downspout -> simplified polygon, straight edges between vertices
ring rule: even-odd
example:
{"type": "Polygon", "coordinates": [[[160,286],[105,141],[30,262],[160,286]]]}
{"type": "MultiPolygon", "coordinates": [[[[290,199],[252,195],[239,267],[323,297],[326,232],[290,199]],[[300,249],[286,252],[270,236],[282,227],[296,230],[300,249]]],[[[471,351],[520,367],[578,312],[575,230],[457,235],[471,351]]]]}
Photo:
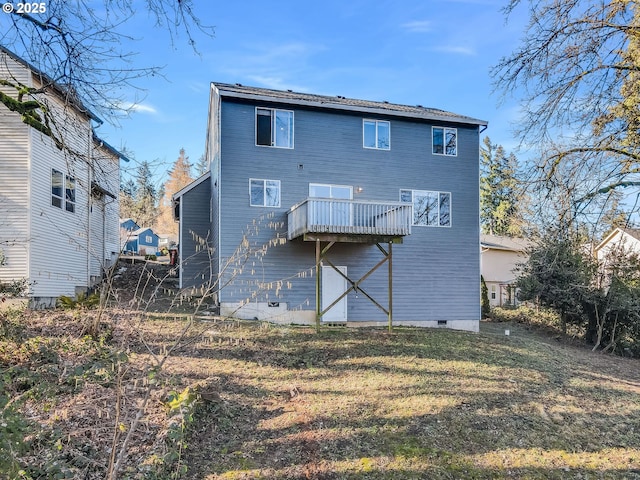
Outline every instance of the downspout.
{"type": "Polygon", "coordinates": [[[92,142],[93,138],[92,133],[91,121],[89,119],[87,155],[87,194],[88,198],[87,207],[87,270],[86,286],[88,290],[91,286],[91,219],[92,197],[91,193],[92,177],[92,142]]]}

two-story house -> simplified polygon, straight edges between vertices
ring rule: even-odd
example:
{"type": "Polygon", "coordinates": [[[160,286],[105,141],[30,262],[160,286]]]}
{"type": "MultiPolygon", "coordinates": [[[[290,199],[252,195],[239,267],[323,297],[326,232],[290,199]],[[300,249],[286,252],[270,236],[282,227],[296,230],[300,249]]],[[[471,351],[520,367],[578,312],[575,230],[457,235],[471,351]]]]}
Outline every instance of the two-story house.
{"type": "Polygon", "coordinates": [[[28,281],[31,306],[51,306],[60,295],[72,296],[92,286],[102,278],[103,271],[114,262],[119,251],[119,206],[118,197],[120,177],[119,161],[124,158],[119,152],[95,135],[94,126],[101,123],[100,119],[83,106],[80,101],[42,72],[5,48],[0,47],[0,120],[0,243],[3,261],[0,267],[0,282],[7,283],[23,279],[28,281]]]}
{"type": "Polygon", "coordinates": [[[331,322],[388,325],[442,326],[478,331],[480,314],[479,187],[479,135],[488,122],[436,109],[225,84],[211,84],[206,153],[211,171],[174,195],[176,217],[180,218],[180,286],[213,295],[223,315],[296,323],[331,322]]]}

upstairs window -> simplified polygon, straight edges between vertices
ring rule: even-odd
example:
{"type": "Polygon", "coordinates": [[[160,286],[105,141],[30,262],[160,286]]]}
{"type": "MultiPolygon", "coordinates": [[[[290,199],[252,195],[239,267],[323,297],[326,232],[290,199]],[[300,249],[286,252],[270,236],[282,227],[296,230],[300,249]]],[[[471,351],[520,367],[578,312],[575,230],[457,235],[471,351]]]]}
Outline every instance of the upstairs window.
{"type": "Polygon", "coordinates": [[[51,179],[51,205],[58,208],[64,209],[69,212],[74,213],[75,211],[76,197],[76,182],[74,178],[59,171],[52,168],[51,179]]]}
{"type": "Polygon", "coordinates": [[[250,179],[250,206],[263,207],[280,207],[280,180],[250,179]]]}
{"type": "Polygon", "coordinates": [[[400,190],[400,201],[413,204],[413,225],[420,226],[451,227],[451,194],[448,192],[426,191],[420,190],[400,190]]]}
{"type": "Polygon", "coordinates": [[[256,145],[267,146],[292,149],[294,145],[294,111],[262,108],[256,108],[256,145]]]}
{"type": "Polygon", "coordinates": [[[375,149],[390,150],[390,122],[377,120],[363,120],[363,147],[366,148],[375,149]]]}
{"type": "Polygon", "coordinates": [[[65,207],[66,211],[73,213],[75,212],[76,192],[75,179],[67,175],[65,177],[66,182],[65,195],[65,207]]]}
{"type": "Polygon", "coordinates": [[[63,202],[63,188],[64,176],[62,172],[52,169],[51,178],[51,196],[52,194],[51,203],[53,207],[62,208],[63,202]]]}
{"type": "Polygon", "coordinates": [[[452,156],[457,156],[457,129],[441,127],[433,127],[432,130],[433,148],[432,150],[433,154],[452,156]]]}

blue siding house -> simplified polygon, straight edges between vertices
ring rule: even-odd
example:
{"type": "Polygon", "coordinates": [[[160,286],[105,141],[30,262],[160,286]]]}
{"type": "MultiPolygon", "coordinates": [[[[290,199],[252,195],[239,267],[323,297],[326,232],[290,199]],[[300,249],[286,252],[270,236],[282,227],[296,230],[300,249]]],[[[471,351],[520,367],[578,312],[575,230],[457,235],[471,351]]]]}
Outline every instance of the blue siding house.
{"type": "Polygon", "coordinates": [[[159,243],[159,236],[153,232],[152,228],[144,227],[132,231],[128,234],[124,249],[124,251],[141,255],[150,254],[154,254],[158,251],[159,243]]]}
{"type": "Polygon", "coordinates": [[[140,227],[134,220],[130,218],[125,218],[127,219],[120,219],[120,229],[128,233],[139,229],[140,227]]]}
{"type": "Polygon", "coordinates": [[[479,135],[488,122],[436,109],[216,83],[211,85],[206,153],[211,171],[175,195],[176,216],[180,219],[181,286],[214,298],[223,315],[290,323],[358,323],[362,325],[404,325],[437,326],[478,331],[480,315],[479,181],[479,135]]]}

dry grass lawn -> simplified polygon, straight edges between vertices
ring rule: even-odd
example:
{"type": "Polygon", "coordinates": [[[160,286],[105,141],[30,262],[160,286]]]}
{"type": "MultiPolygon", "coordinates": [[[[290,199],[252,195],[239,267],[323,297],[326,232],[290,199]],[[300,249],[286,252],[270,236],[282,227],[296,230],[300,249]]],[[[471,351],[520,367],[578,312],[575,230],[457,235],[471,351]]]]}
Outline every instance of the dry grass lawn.
{"type": "Polygon", "coordinates": [[[176,357],[168,366],[174,374],[202,384],[217,395],[200,409],[190,435],[185,461],[189,468],[188,478],[224,479],[259,478],[323,479],[576,478],[640,478],[640,365],[637,360],[609,357],[530,332],[522,325],[508,325],[512,335],[504,336],[505,324],[483,324],[480,334],[442,330],[396,329],[392,334],[382,330],[328,329],[316,333],[313,329],[240,323],[212,324],[205,341],[176,357]]]}
{"type": "MultiPolygon", "coordinates": [[[[133,320],[114,314],[115,325],[99,346],[82,337],[82,316],[31,317],[20,344],[0,340],[0,372],[13,407],[29,420],[58,433],[54,445],[76,478],[103,478],[115,432],[121,444],[144,392],[153,390],[130,446],[120,478],[254,479],[640,479],[640,361],[599,354],[517,324],[483,323],[479,334],[439,329],[396,328],[392,333],[376,329],[310,328],[249,322],[204,320],[195,323],[179,347],[171,352],[156,383],[148,381],[152,356],[166,352],[186,322],[183,317],[153,316],[133,320]],[[166,449],[167,392],[188,387],[197,393],[193,421],[185,422],[186,443],[168,473],[158,474],[153,464],[166,449]],[[25,350],[29,336],[39,338],[39,347],[25,350]],[[116,407],[115,388],[123,393],[116,407]],[[113,352],[127,352],[122,358],[113,352]]],[[[32,451],[22,452],[22,460],[44,456],[46,441],[28,443],[32,451]]]]}

